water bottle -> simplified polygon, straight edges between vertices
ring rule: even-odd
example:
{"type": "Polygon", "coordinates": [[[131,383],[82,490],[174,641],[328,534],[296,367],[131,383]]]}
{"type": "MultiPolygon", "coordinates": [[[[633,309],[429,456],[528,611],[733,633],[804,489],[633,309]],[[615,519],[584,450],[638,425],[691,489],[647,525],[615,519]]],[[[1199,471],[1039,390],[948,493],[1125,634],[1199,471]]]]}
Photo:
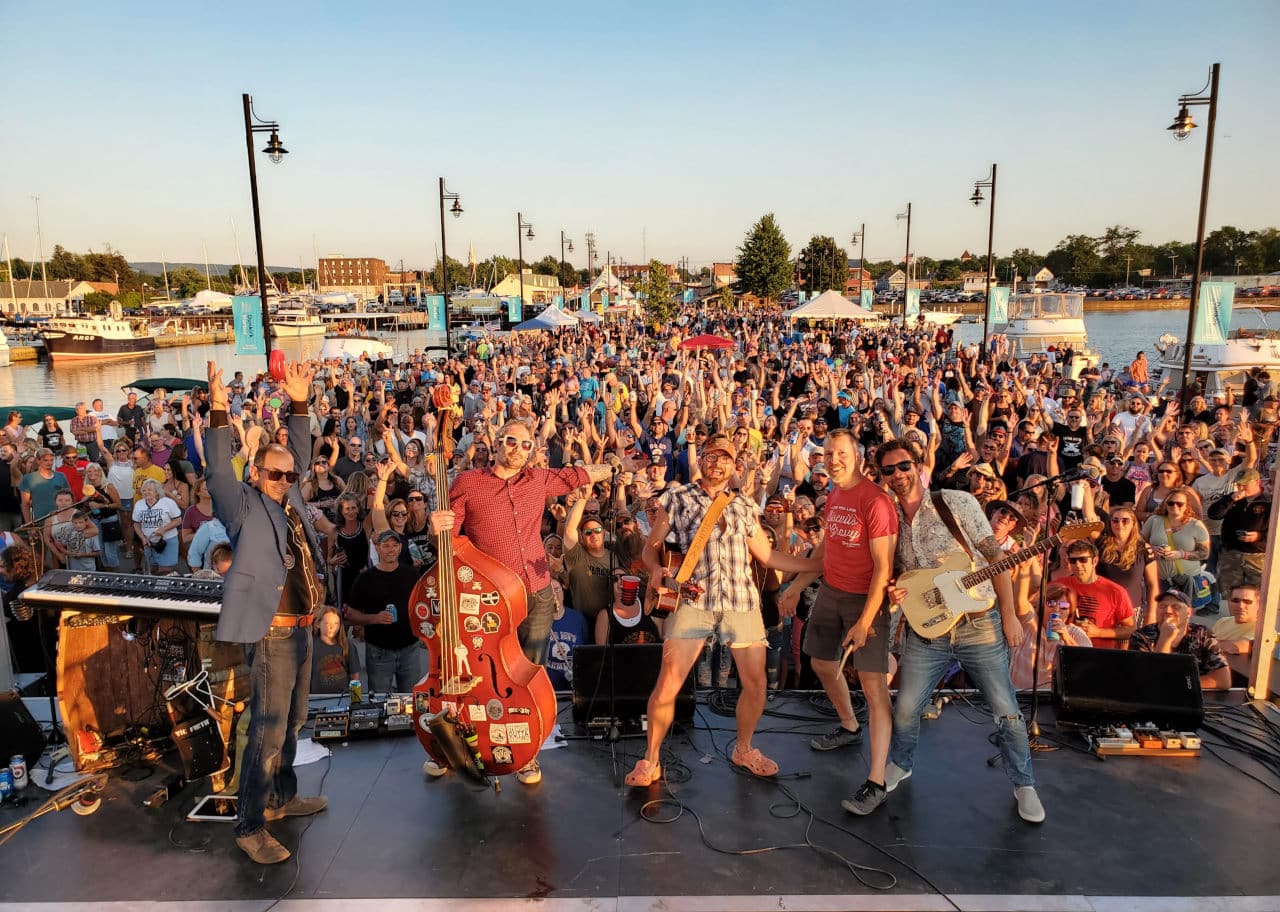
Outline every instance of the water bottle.
{"type": "Polygon", "coordinates": [[[1056,611],[1050,613],[1049,618],[1049,626],[1045,637],[1047,641],[1059,641],[1060,637],[1058,633],[1054,628],[1054,624],[1060,620],[1060,614],[1056,611]]]}

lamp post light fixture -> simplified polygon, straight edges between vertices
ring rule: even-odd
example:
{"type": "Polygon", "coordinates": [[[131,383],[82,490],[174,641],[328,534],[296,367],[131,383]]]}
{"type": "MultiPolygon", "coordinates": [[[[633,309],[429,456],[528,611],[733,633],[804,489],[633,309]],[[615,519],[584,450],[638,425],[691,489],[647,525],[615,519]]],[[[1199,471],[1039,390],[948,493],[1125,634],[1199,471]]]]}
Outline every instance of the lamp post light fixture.
{"type": "MultiPolygon", "coordinates": [[[[562,284],[564,280],[565,268],[566,264],[565,255],[566,245],[569,253],[573,253],[573,243],[572,239],[567,239],[563,228],[560,232],[561,255],[560,262],[560,275],[558,284],[562,284]]],[[[563,287],[561,297],[563,298],[563,287]]]]}
{"type": "Polygon", "coordinates": [[[1184,347],[1182,409],[1186,409],[1194,392],[1191,369],[1194,330],[1197,316],[1199,289],[1203,264],[1206,220],[1218,102],[1220,63],[1213,63],[1207,84],[1197,94],[1180,96],[1178,100],[1179,110],[1172,124],[1166,128],[1179,141],[1185,140],[1196,126],[1189,111],[1192,106],[1209,106],[1204,155],[1195,250],[1195,260],[1192,272],[1187,332],[1184,347]]]}
{"type": "Polygon", "coordinates": [[[859,280],[858,284],[859,302],[861,301],[863,286],[863,272],[865,269],[865,223],[861,223],[860,230],[852,234],[850,242],[858,241],[860,245],[859,270],[859,280]]]}
{"type": "Polygon", "coordinates": [[[463,212],[460,202],[459,194],[447,191],[444,178],[439,177],[439,195],[441,238],[441,291],[444,299],[443,315],[446,339],[446,350],[450,350],[450,305],[447,268],[446,224],[445,215],[445,202],[450,199],[453,204],[449,210],[455,218],[459,218],[463,212]]]}
{"type": "Polygon", "coordinates": [[[523,263],[523,239],[526,237],[531,240],[535,237],[532,225],[523,219],[522,214],[517,212],[518,265],[518,269],[521,309],[525,305],[524,296],[523,263]]]}
{"type": "Polygon", "coordinates": [[[263,246],[253,137],[255,133],[270,133],[267,146],[262,150],[274,164],[280,163],[287,152],[279,139],[279,123],[272,121],[264,121],[254,113],[252,97],[245,92],[242,96],[253,218],[254,225],[262,326],[267,363],[269,368],[272,345],[270,329],[270,318],[267,293],[267,277],[263,246]]]}
{"type": "Polygon", "coordinates": [[[904,261],[903,317],[905,322],[906,317],[905,313],[907,293],[910,285],[910,242],[912,211],[912,203],[909,201],[905,213],[896,214],[897,220],[906,220],[906,249],[904,261]]]}
{"type": "Polygon", "coordinates": [[[989,179],[975,181],[973,195],[969,198],[976,208],[984,201],[982,189],[988,187],[991,191],[989,211],[988,249],[984,282],[983,346],[980,358],[985,356],[988,347],[990,311],[990,295],[993,264],[993,240],[997,185],[997,164],[993,162],[989,179]]]}

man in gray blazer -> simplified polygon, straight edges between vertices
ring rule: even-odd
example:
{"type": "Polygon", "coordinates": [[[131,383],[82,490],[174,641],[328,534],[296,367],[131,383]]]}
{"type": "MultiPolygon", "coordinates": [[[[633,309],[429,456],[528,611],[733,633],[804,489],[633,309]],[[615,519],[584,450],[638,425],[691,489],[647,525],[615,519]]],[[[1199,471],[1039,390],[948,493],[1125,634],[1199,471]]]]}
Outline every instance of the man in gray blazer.
{"type": "Polygon", "coordinates": [[[230,459],[234,451],[228,420],[228,400],[220,369],[210,360],[208,374],[211,407],[210,426],[205,435],[206,479],[216,516],[226,528],[234,551],[233,562],[225,578],[224,596],[216,633],[219,640],[243,643],[250,672],[250,719],[242,767],[235,832],[237,845],[259,864],[284,862],[291,853],[265,829],[267,820],[315,814],[327,807],[327,798],[297,796],[297,777],[293,770],[298,732],[307,719],[314,613],[324,600],[324,589],[316,577],[318,541],[300,492],[297,467],[307,465],[310,453],[308,398],[314,369],[292,361],[286,365],[282,390],[289,397],[288,448],[272,443],[257,451],[247,484],[237,478],[230,459]]]}

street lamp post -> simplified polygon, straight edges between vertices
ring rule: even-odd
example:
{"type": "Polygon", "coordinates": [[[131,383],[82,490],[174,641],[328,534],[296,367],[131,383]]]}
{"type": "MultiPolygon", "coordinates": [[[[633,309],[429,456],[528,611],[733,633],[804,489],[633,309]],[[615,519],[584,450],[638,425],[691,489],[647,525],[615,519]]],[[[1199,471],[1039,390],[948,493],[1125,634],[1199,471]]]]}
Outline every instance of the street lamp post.
{"type": "MultiPolygon", "coordinates": [[[[572,239],[566,239],[563,228],[560,232],[561,255],[560,262],[560,275],[558,284],[562,284],[564,280],[566,262],[565,257],[566,241],[568,252],[573,253],[573,243],[572,239]]],[[[562,292],[561,297],[563,302],[564,295],[562,287],[562,292]]]]}
{"type": "Polygon", "coordinates": [[[263,246],[253,138],[254,133],[270,133],[268,145],[263,149],[273,163],[278,164],[287,153],[278,136],[279,124],[273,121],[264,121],[253,112],[252,97],[245,92],[242,97],[256,248],[262,327],[267,363],[269,368],[272,347],[270,329],[270,319],[267,292],[267,279],[263,246]]]}
{"type": "Polygon", "coordinates": [[[458,219],[463,212],[460,202],[459,194],[446,191],[444,177],[439,177],[439,196],[441,239],[441,288],[444,300],[443,314],[446,339],[446,350],[450,350],[450,305],[447,270],[447,259],[445,205],[446,200],[451,200],[453,204],[449,211],[458,219]]]}
{"type": "Polygon", "coordinates": [[[863,287],[863,272],[865,269],[865,223],[861,223],[860,230],[852,235],[850,241],[851,243],[856,240],[860,242],[859,273],[858,291],[859,297],[859,302],[861,302],[863,287]]]}
{"type": "Polygon", "coordinates": [[[1191,368],[1194,332],[1197,314],[1198,298],[1204,254],[1204,240],[1217,111],[1220,63],[1214,63],[1211,67],[1208,85],[1209,95],[1201,93],[1180,96],[1178,102],[1180,109],[1173,123],[1167,128],[1177,140],[1184,140],[1196,126],[1191,117],[1188,107],[1207,105],[1209,109],[1199,206],[1194,265],[1191,283],[1187,334],[1184,343],[1184,361],[1182,407],[1186,409],[1193,393],[1191,368]]]}
{"type": "Polygon", "coordinates": [[[989,336],[990,302],[990,293],[993,264],[993,245],[994,223],[996,204],[997,164],[993,162],[990,177],[986,180],[975,181],[974,192],[970,199],[976,208],[983,201],[982,188],[989,188],[991,192],[989,211],[988,251],[984,281],[985,297],[984,302],[983,339],[982,356],[986,355],[989,336]]]}
{"type": "Polygon", "coordinates": [[[518,259],[518,271],[521,307],[523,310],[524,304],[523,259],[523,254],[522,241],[526,235],[531,241],[534,237],[532,225],[524,221],[521,213],[517,212],[517,221],[518,259]],[[527,235],[522,234],[522,231],[527,231],[527,235]]]}
{"type": "Polygon", "coordinates": [[[906,249],[904,261],[903,317],[905,326],[906,318],[905,312],[907,293],[910,283],[910,242],[912,211],[912,203],[909,202],[905,213],[900,213],[896,216],[898,220],[906,219],[906,249]]]}

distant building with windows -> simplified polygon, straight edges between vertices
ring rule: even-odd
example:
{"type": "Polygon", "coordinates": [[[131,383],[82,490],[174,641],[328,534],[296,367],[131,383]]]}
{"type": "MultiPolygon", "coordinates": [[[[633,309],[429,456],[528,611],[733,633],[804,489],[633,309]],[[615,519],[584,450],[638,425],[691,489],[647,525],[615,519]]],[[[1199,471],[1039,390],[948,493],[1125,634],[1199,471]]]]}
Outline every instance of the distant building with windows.
{"type": "Polygon", "coordinates": [[[46,282],[39,279],[24,279],[13,282],[0,282],[0,313],[9,316],[31,316],[46,317],[69,311],[96,290],[93,284],[80,280],[51,280],[46,282]]]}
{"type": "Polygon", "coordinates": [[[738,280],[735,264],[731,263],[713,263],[711,270],[712,288],[717,289],[736,284],[738,280]]]}
{"type": "Polygon", "coordinates": [[[318,259],[318,283],[320,292],[347,292],[372,297],[382,293],[389,279],[389,272],[386,262],[380,258],[364,257],[348,257],[337,255],[318,259]]]}
{"type": "MultiPolygon", "coordinates": [[[[551,304],[554,298],[563,292],[556,276],[536,274],[526,267],[523,271],[524,304],[551,304]]],[[[520,296],[521,290],[520,275],[513,273],[508,275],[494,286],[488,294],[503,298],[520,296]]]]}

